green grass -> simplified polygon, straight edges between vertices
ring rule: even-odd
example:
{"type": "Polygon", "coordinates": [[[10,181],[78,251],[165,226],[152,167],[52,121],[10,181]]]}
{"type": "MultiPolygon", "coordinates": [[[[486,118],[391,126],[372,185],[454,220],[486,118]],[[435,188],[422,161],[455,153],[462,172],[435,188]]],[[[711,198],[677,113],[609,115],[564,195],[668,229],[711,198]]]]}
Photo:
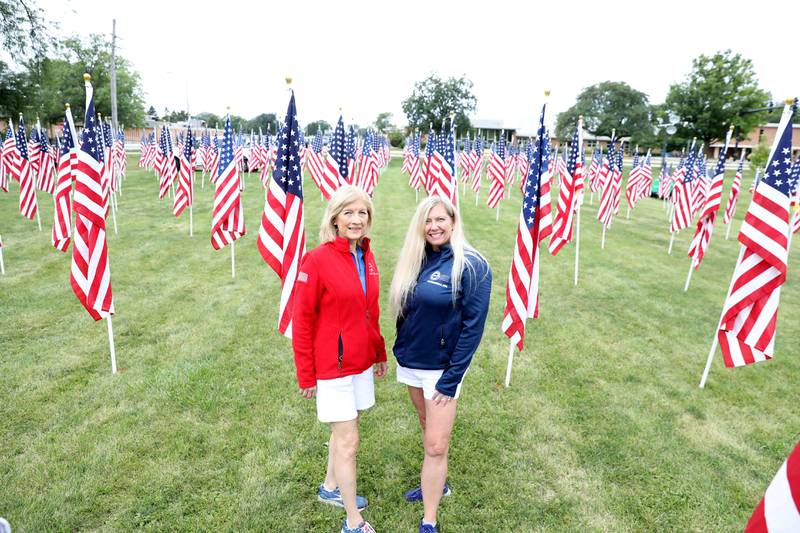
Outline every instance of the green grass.
{"type": "MultiPolygon", "coordinates": [[[[0,223],[8,274],[0,280],[0,509],[17,531],[76,531],[175,530],[336,531],[344,512],[315,503],[315,491],[324,474],[328,428],[316,421],[314,403],[298,396],[290,343],[276,332],[279,281],[255,248],[264,194],[255,175],[249,178],[244,196],[248,234],[236,244],[237,278],[231,280],[229,250],[214,252],[209,241],[211,188],[197,189],[194,238],[188,236],[188,217],[173,218],[170,203],[157,200],[157,180],[130,160],[118,212],[119,234],[108,237],[116,311],[114,322],[119,375],[111,376],[105,323],[94,323],[74,298],[68,283],[70,258],[50,247],[51,200],[41,194],[43,233],[17,213],[17,187],[0,196],[0,223]]],[[[705,391],[697,386],[738,251],[735,239],[726,241],[719,221],[704,262],[684,294],[689,231],[681,232],[669,257],[666,215],[661,202],[645,199],[625,221],[625,201],[600,251],[600,227],[595,217],[598,198],[582,209],[580,285],[572,287],[574,245],[541,260],[541,319],[529,322],[526,350],[516,356],[511,389],[502,388],[509,344],[499,329],[519,207],[518,191],[502,205],[499,224],[484,204],[477,208],[469,191],[462,205],[468,239],[489,258],[494,274],[492,301],[484,339],[465,382],[451,445],[449,478],[455,495],[443,501],[439,519],[447,531],[740,531],[779,466],[799,438],[800,408],[797,393],[800,292],[797,288],[797,245],[790,256],[790,274],[782,295],[775,360],[750,367],[727,371],[718,353],[705,391]]],[[[371,499],[366,516],[380,532],[414,531],[423,510],[402,500],[402,492],[416,483],[422,455],[416,416],[393,372],[376,387],[377,405],[362,417],[358,491],[371,499]]],[[[382,275],[382,303],[415,201],[396,160],[382,177],[375,196],[374,248],[382,275]]],[[[305,211],[309,246],[315,246],[323,204],[309,179],[305,211]]],[[[395,336],[391,318],[385,314],[380,321],[389,347],[395,336]]],[[[749,199],[747,177],[734,228],[738,229],[749,199]]]]}

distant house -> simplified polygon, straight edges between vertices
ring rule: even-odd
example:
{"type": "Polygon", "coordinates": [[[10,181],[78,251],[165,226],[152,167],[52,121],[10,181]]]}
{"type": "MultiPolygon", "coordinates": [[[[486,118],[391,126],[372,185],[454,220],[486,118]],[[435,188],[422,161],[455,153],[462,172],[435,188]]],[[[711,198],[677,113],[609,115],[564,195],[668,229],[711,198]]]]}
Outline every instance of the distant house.
{"type": "MultiPolygon", "coordinates": [[[[768,123],[752,130],[747,137],[739,142],[738,148],[744,151],[746,159],[758,143],[763,135],[765,144],[769,147],[771,147],[776,137],[779,124],[775,123],[768,123]]],[[[794,124],[792,132],[792,157],[796,157],[800,152],[800,124],[794,124]]],[[[718,158],[719,152],[724,145],[724,139],[711,142],[707,147],[714,159],[718,158]]]]}
{"type": "Polygon", "coordinates": [[[516,132],[516,128],[505,124],[503,120],[497,119],[470,118],[471,126],[477,135],[478,131],[484,140],[495,140],[500,138],[501,134],[505,136],[506,140],[510,141],[517,137],[516,132]]]}

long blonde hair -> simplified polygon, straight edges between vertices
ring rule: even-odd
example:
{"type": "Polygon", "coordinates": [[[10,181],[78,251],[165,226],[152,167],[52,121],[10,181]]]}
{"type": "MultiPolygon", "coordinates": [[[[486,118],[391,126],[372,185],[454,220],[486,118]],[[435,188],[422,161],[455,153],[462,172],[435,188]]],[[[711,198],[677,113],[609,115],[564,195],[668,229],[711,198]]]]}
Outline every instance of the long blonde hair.
{"type": "Polygon", "coordinates": [[[419,204],[410,222],[395,270],[390,289],[389,301],[392,314],[396,317],[401,315],[406,302],[410,294],[414,291],[418,277],[425,259],[425,253],[426,243],[425,232],[426,221],[432,209],[437,205],[441,205],[454,222],[449,244],[453,253],[453,264],[451,276],[452,297],[454,304],[460,289],[464,266],[474,270],[474,265],[464,259],[466,255],[473,256],[485,261],[481,255],[465,240],[460,213],[448,199],[438,196],[430,196],[419,204]]]}
{"type": "Polygon", "coordinates": [[[323,215],[319,234],[320,244],[335,240],[338,234],[335,224],[335,219],[342,211],[344,207],[356,201],[362,201],[367,208],[368,214],[368,220],[364,235],[368,237],[373,219],[373,204],[368,194],[360,188],[352,185],[343,185],[337,189],[331,197],[323,215]]]}

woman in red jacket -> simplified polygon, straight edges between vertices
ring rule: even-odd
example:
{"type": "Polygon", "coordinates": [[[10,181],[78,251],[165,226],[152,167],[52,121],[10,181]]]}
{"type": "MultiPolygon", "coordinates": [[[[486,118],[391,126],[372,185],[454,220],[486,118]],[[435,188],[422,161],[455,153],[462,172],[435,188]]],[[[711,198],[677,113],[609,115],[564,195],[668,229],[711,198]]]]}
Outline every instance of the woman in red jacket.
{"type": "Polygon", "coordinates": [[[373,374],[383,378],[387,369],[385,344],[379,328],[379,275],[367,236],[372,220],[373,208],[369,196],[361,189],[348,185],[339,188],[329,201],[320,229],[320,245],[304,256],[295,286],[292,325],[292,342],[300,393],[305,398],[316,397],[318,420],[330,424],[331,432],[326,478],[318,491],[318,499],[323,502],[344,507],[348,513],[341,532],[375,533],[359,512],[368,505],[364,498],[356,495],[356,454],[359,442],[358,413],[375,404],[373,374]]]}

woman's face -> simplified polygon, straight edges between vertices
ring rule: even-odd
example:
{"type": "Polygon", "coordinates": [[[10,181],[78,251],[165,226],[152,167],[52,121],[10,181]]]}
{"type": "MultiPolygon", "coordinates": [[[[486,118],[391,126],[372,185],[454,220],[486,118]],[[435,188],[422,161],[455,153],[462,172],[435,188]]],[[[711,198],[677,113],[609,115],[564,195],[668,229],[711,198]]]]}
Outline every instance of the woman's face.
{"type": "Polygon", "coordinates": [[[349,204],[345,205],[341,212],[334,218],[334,224],[337,230],[337,235],[347,239],[352,242],[357,241],[365,235],[369,225],[369,215],[367,205],[361,200],[357,200],[349,204]]]}
{"type": "Polygon", "coordinates": [[[425,223],[425,237],[427,242],[432,246],[434,250],[438,251],[440,246],[449,243],[452,234],[453,226],[453,219],[447,212],[442,204],[436,204],[429,212],[428,216],[425,223]]]}

